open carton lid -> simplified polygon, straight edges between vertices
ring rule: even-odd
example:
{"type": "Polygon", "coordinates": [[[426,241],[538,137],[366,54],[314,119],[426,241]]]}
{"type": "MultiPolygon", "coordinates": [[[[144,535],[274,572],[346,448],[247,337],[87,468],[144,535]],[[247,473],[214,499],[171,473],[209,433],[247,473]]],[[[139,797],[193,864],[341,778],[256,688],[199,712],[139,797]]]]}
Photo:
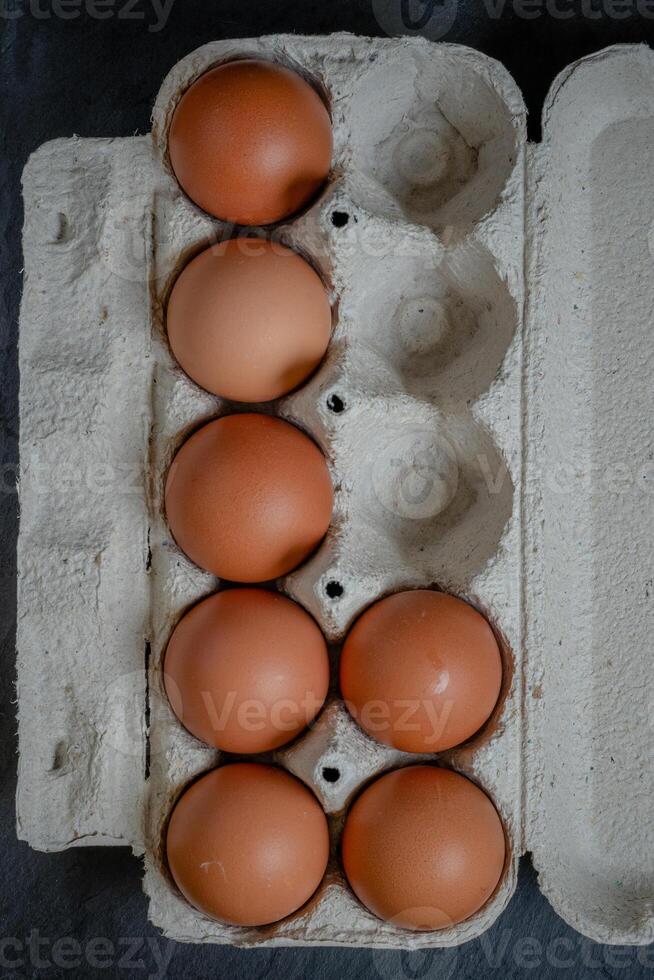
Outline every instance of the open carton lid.
{"type": "Polygon", "coordinates": [[[652,652],[654,643],[654,386],[652,379],[654,344],[654,198],[649,184],[654,164],[654,53],[645,46],[615,46],[576,63],[556,78],[543,109],[543,143],[528,150],[526,463],[524,542],[528,688],[525,702],[527,779],[525,845],[532,853],[542,889],[559,914],[575,928],[602,943],[648,943],[654,941],[654,757],[652,652]]]}

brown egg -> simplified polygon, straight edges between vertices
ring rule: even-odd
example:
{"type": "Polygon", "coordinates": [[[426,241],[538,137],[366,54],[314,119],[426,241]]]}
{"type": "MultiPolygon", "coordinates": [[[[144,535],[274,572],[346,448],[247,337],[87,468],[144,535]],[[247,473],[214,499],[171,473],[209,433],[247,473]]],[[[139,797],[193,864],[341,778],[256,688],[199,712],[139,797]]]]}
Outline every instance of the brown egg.
{"type": "Polygon", "coordinates": [[[178,452],[169,470],[165,492],[166,515],[175,541],[194,563],[222,578],[240,582],[266,581],[284,575],[302,562],[318,545],[327,531],[332,511],[333,491],[326,462],[319,448],[299,429],[277,418],[256,414],[239,414],[225,417],[207,424],[192,435],[178,452]]]}
{"type": "Polygon", "coordinates": [[[481,908],[493,893],[501,877],[505,856],[505,842],[501,821],[490,799],[468,779],[450,771],[429,766],[410,766],[384,775],[368,786],[355,802],[346,820],[342,840],[342,860],[348,881],[360,901],[374,914],[401,927],[416,930],[439,929],[465,920],[481,908]]]}
{"type": "Polygon", "coordinates": [[[293,251],[278,244],[249,238],[232,240],[203,251],[187,265],[172,288],[167,311],[167,327],[171,348],[180,365],[191,378],[208,391],[229,399],[247,402],[261,402],[278,398],[301,384],[315,369],[325,353],[331,335],[331,307],[321,279],[308,263],[293,251]]]}
{"type": "Polygon", "coordinates": [[[271,766],[252,763],[237,763],[213,770],[191,785],[177,802],[168,825],[166,848],[170,870],[180,890],[190,903],[206,914],[225,923],[253,926],[275,922],[300,908],[312,895],[322,880],[329,856],[329,837],[326,817],[317,800],[301,782],[283,770],[271,766]]]}
{"type": "Polygon", "coordinates": [[[317,624],[301,607],[286,597],[266,590],[244,588],[224,591],[205,599],[190,610],[178,624],[169,641],[164,664],[164,683],[173,710],[182,723],[193,735],[216,748],[235,753],[258,753],[272,750],[296,737],[316,716],[326,697],[329,681],[329,663],[326,642],[317,624]]]}
{"type": "Polygon", "coordinates": [[[282,66],[265,61],[246,59],[224,64],[205,73],[185,92],[175,110],[170,127],[168,145],[172,168],[182,188],[195,203],[215,217],[242,225],[264,225],[289,217],[311,201],[323,184],[330,170],[332,147],[331,124],[327,108],[318,94],[300,75],[282,66]]]}
{"type": "Polygon", "coordinates": [[[450,595],[428,590],[415,590],[395,594],[378,602],[363,613],[350,632],[344,645],[340,665],[341,690],[349,711],[365,731],[374,738],[403,751],[420,753],[442,751],[466,741],[487,721],[498,699],[502,677],[501,655],[495,635],[485,618],[467,603],[450,595]]]}

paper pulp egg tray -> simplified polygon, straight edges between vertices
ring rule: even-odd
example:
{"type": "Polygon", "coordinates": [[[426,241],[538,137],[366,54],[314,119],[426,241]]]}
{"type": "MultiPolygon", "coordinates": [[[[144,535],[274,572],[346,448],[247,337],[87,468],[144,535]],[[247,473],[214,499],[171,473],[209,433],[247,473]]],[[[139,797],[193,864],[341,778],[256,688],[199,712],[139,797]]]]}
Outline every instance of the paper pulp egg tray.
{"type": "Polygon", "coordinates": [[[87,845],[124,845],[143,855],[151,920],[174,940],[247,945],[444,946],[463,943],[486,930],[511,899],[520,855],[531,851],[541,888],[559,915],[583,934],[609,944],[654,941],[654,750],[652,700],[654,484],[654,282],[650,234],[654,224],[654,56],[646,46],[615,46],[571,66],[556,79],[544,107],[542,144],[526,143],[524,99],[504,67],[472,49],[414,39],[335,37],[281,36],[207,44],[182,60],[165,79],[155,104],[152,136],[110,140],[75,138],[46,143],[25,168],[24,289],[20,323],[21,435],[18,656],[19,736],[18,835],[43,851],[87,845]],[[339,867],[338,845],[344,814],[357,789],[376,774],[417,759],[373,742],[349,719],[334,683],[326,707],[308,733],[272,757],[314,790],[330,820],[334,851],[323,883],[308,904],[291,917],[265,928],[225,927],[194,910],[177,892],[166,866],[162,835],[173,803],[189,780],[222,761],[178,724],[163,694],[161,664],[170,630],[186,608],[221,585],[179,553],[163,518],[162,487],[168,465],[186,435],[204,421],[235,409],[194,386],[175,363],[167,346],[164,315],[170,284],[192,254],[236,231],[200,212],[180,191],[170,171],[165,144],[172,111],[185,88],[211,65],[248,55],[277,60],[304,74],[322,91],[332,113],[335,149],[329,186],[305,213],[272,233],[308,257],[330,286],[335,314],[333,341],[320,370],[301,390],[265,408],[308,431],[326,453],[335,486],[334,522],[318,553],[278,585],[314,615],[335,650],[360,610],[390,591],[433,585],[468,599],[488,616],[503,644],[505,682],[494,716],[473,741],[430,760],[466,774],[491,796],[503,819],[508,844],[505,870],[493,898],[469,921],[435,932],[409,932],[377,919],[356,901],[339,867]]]}

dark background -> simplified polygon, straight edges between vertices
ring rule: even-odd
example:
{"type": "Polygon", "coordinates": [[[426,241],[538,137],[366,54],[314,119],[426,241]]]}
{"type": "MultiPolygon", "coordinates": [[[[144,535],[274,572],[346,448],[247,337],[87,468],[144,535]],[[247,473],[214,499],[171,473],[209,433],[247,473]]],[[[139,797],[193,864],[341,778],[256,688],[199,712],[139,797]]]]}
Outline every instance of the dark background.
{"type": "MultiPolygon", "coordinates": [[[[175,0],[167,23],[160,30],[150,0],[137,0],[126,14],[124,0],[117,0],[112,14],[101,21],[85,12],[85,0],[64,0],[0,0],[1,134],[4,147],[0,164],[0,428],[1,473],[0,480],[0,637],[0,831],[2,876],[0,882],[0,977],[267,977],[471,978],[527,976],[573,978],[654,977],[654,950],[597,946],[568,929],[541,896],[528,858],[522,861],[519,886],[507,912],[485,936],[453,951],[406,954],[339,949],[239,951],[228,947],[179,945],[164,940],[146,921],[146,901],[140,889],[141,864],[125,850],[92,848],[51,855],[35,853],[15,837],[14,806],[16,756],[14,695],[16,494],[15,488],[18,447],[17,396],[17,322],[21,285],[21,170],[31,150],[56,136],[121,136],[147,132],[151,107],[162,78],[179,58],[208,40],[279,32],[324,33],[345,30],[366,35],[384,35],[396,23],[401,0],[324,0],[318,3],[299,0],[175,0]],[[75,947],[55,942],[62,937],[74,937],[85,950],[89,941],[103,937],[80,962],[75,947]]],[[[425,35],[474,46],[503,62],[521,87],[530,113],[530,138],[539,139],[539,115],[544,95],[557,72],[571,61],[611,43],[654,40],[654,3],[646,0],[530,0],[525,4],[516,0],[440,0],[424,30],[425,35]]]]}

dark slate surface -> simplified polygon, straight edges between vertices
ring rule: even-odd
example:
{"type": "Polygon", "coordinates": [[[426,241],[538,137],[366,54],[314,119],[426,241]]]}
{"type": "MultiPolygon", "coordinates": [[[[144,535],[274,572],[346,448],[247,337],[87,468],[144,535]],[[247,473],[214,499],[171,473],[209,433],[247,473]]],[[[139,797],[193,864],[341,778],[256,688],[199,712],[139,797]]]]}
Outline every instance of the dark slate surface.
{"type": "MultiPolygon", "coordinates": [[[[654,950],[596,946],[567,928],[539,894],[535,872],[524,859],[518,889],[507,912],[484,937],[456,950],[408,955],[363,950],[239,951],[224,947],[181,946],[164,940],[146,923],[146,902],[140,890],[140,864],[125,850],[92,848],[55,855],[36,854],[15,838],[14,819],[16,753],[14,695],[15,578],[17,421],[17,318],[21,284],[21,225],[20,172],[29,152],[47,139],[75,133],[86,136],[121,136],[148,131],[151,104],[163,76],[181,55],[212,39],[285,31],[327,33],[343,29],[369,35],[384,34],[398,22],[401,0],[322,0],[253,0],[176,0],[163,27],[153,0],[0,0],[0,39],[2,67],[0,193],[0,341],[1,359],[0,631],[3,666],[0,676],[0,829],[2,852],[0,923],[0,977],[241,977],[462,978],[505,977],[636,978],[654,975],[654,950]]],[[[472,45],[503,61],[522,88],[530,111],[531,138],[538,138],[540,105],[554,74],[572,60],[613,42],[654,40],[654,3],[649,0],[526,0],[438,0],[428,3],[411,0],[410,17],[425,13],[425,34],[472,45]]]]}

